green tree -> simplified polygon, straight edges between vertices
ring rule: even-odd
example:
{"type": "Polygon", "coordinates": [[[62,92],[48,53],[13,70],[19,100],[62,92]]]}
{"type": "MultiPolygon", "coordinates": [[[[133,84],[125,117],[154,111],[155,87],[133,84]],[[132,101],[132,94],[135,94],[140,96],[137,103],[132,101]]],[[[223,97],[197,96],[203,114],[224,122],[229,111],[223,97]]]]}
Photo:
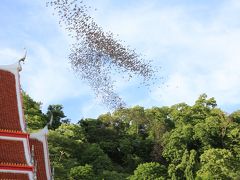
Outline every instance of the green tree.
{"type": "Polygon", "coordinates": [[[115,172],[117,171],[111,171],[105,170],[100,177],[100,179],[105,180],[125,180],[129,175],[130,174],[115,172]]]}
{"type": "Polygon", "coordinates": [[[112,165],[111,159],[107,156],[99,146],[98,144],[84,144],[84,148],[82,152],[80,153],[78,153],[78,159],[81,164],[87,164],[92,165],[93,169],[96,174],[100,174],[104,171],[102,170],[112,170],[113,166],[112,165]]]}
{"type": "Polygon", "coordinates": [[[62,123],[56,130],[55,128],[55,132],[57,132],[57,133],[66,137],[72,140],[75,140],[79,142],[85,142],[86,140],[83,130],[79,124],[62,123]]]}
{"type": "Polygon", "coordinates": [[[169,161],[170,161],[175,164],[179,164],[181,162],[183,154],[184,154],[185,150],[191,150],[194,145],[193,135],[194,131],[193,130],[193,126],[189,125],[183,125],[185,126],[181,126],[173,130],[169,133],[166,133],[164,136],[164,145],[163,156],[169,161]]]}
{"type": "Polygon", "coordinates": [[[165,163],[165,160],[163,156],[162,157],[163,147],[163,140],[164,134],[174,128],[174,122],[170,118],[169,113],[170,115],[170,108],[168,107],[160,107],[162,108],[157,107],[153,107],[153,108],[145,110],[146,118],[147,118],[149,123],[148,128],[148,139],[152,139],[153,141],[153,145],[151,155],[151,160],[154,161],[165,163]]]}
{"type": "Polygon", "coordinates": [[[167,171],[166,167],[158,163],[154,162],[152,162],[148,163],[140,164],[134,172],[134,173],[131,177],[130,175],[130,180],[150,180],[165,179],[167,176],[167,171]]]}
{"type": "Polygon", "coordinates": [[[69,123],[70,121],[71,120],[67,119],[63,111],[63,106],[58,104],[56,105],[49,105],[48,107],[47,114],[46,114],[48,117],[48,121],[50,121],[52,117],[52,123],[50,127],[48,128],[52,129],[56,129],[63,123],[69,123]]]}
{"type": "Polygon", "coordinates": [[[174,171],[176,176],[180,177],[185,178],[188,180],[194,180],[195,175],[196,171],[196,166],[197,162],[196,158],[197,152],[195,150],[191,150],[190,152],[187,150],[185,150],[184,154],[183,154],[181,163],[177,165],[174,171]]]}
{"type": "Polygon", "coordinates": [[[162,137],[165,132],[169,131],[174,128],[174,123],[170,117],[170,113],[171,109],[168,107],[160,107],[162,108],[157,107],[153,107],[153,108],[145,110],[146,118],[148,119],[149,125],[148,132],[151,137],[156,141],[162,141],[162,137]]]}
{"type": "Polygon", "coordinates": [[[41,103],[39,102],[34,101],[27,93],[24,92],[22,93],[23,97],[23,105],[24,113],[27,125],[30,131],[33,130],[35,130],[43,128],[47,123],[47,118],[44,114],[41,109],[41,103]]]}
{"type": "Polygon", "coordinates": [[[162,179],[166,178],[175,179],[185,179],[189,180],[198,179],[236,179],[240,177],[240,114],[238,110],[228,115],[218,108],[214,98],[207,98],[206,94],[201,95],[192,107],[184,103],[177,104],[170,107],[155,107],[148,109],[138,106],[131,108],[124,108],[118,109],[112,113],[103,114],[96,119],[83,119],[76,124],[71,124],[65,116],[61,105],[50,105],[46,114],[42,113],[41,108],[41,103],[36,102],[26,94],[23,94],[24,98],[24,110],[30,131],[43,128],[51,118],[53,113],[53,124],[52,129],[49,134],[49,148],[52,166],[55,167],[55,180],[76,179],[127,179],[162,179]],[[133,174],[129,178],[129,174],[133,174]]]}
{"type": "Polygon", "coordinates": [[[240,160],[240,125],[238,123],[232,122],[232,124],[231,122],[226,130],[226,137],[224,143],[224,148],[229,149],[238,160],[240,160]]]}
{"type": "Polygon", "coordinates": [[[67,136],[63,135],[57,131],[50,131],[49,133],[48,140],[48,144],[50,156],[51,164],[55,169],[55,175],[54,179],[59,180],[63,180],[68,179],[69,173],[70,173],[70,169],[76,166],[80,165],[77,158],[78,153],[81,153],[82,149],[82,143],[67,136]]]}
{"type": "Polygon", "coordinates": [[[95,175],[94,173],[91,165],[86,164],[85,166],[79,166],[71,168],[70,173],[70,180],[91,180],[95,179],[95,175]]]}
{"type": "Polygon", "coordinates": [[[224,146],[224,142],[226,138],[226,135],[229,124],[230,126],[228,119],[224,113],[219,109],[213,109],[209,115],[202,121],[196,124],[194,130],[194,138],[198,140],[200,142],[201,148],[202,149],[198,149],[202,152],[210,148],[223,148],[224,146]]]}
{"type": "Polygon", "coordinates": [[[212,112],[216,107],[217,105],[216,101],[213,97],[208,99],[206,94],[203,94],[199,96],[199,97],[195,102],[195,103],[191,108],[191,115],[192,123],[195,124],[201,122],[207,118],[212,112]]]}
{"type": "Polygon", "coordinates": [[[240,110],[238,110],[236,111],[231,114],[229,115],[231,116],[229,116],[232,121],[237,123],[240,124],[240,110]]]}
{"type": "Polygon", "coordinates": [[[175,128],[170,131],[166,131],[163,136],[163,155],[167,160],[169,164],[168,170],[169,176],[173,179],[194,179],[197,171],[199,167],[199,161],[198,163],[199,156],[203,151],[212,147],[223,147],[224,142],[226,134],[227,123],[227,119],[224,113],[220,110],[216,108],[216,102],[213,98],[207,99],[207,95],[203,94],[198,99],[192,107],[184,103],[179,104],[175,105],[170,108],[169,118],[175,123],[175,128]]]}
{"type": "Polygon", "coordinates": [[[201,167],[197,174],[198,179],[225,179],[223,180],[231,179],[235,179],[240,177],[240,173],[239,171],[240,167],[239,165],[239,161],[237,161],[230,151],[225,149],[209,149],[202,154],[200,158],[201,160],[201,167]]]}

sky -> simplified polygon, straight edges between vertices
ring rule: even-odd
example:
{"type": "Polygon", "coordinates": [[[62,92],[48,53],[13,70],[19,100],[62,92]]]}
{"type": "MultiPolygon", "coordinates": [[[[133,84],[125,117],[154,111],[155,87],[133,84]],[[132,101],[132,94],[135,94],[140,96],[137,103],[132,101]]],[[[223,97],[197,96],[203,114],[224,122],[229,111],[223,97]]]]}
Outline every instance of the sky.
{"type": "MultiPolygon", "coordinates": [[[[218,106],[223,110],[228,113],[238,110],[240,105],[240,0],[203,0],[199,1],[193,0],[105,0],[97,1],[91,0],[84,1],[97,10],[89,13],[105,31],[110,31],[126,45],[128,45],[146,58],[152,61],[153,66],[160,67],[157,74],[160,80],[149,88],[140,85],[137,77],[130,81],[116,77],[115,89],[126,103],[128,107],[138,105],[148,108],[155,106],[170,106],[178,103],[185,102],[192,105],[201,93],[205,93],[210,97],[214,97],[217,101],[218,106]]],[[[0,11],[0,64],[12,64],[22,57],[26,48],[28,53],[21,75],[21,84],[23,89],[35,100],[42,103],[43,112],[51,104],[62,104],[67,117],[76,122],[82,118],[95,118],[109,110],[94,94],[88,84],[80,79],[71,69],[68,59],[70,46],[73,41],[67,34],[66,30],[58,24],[58,17],[53,15],[52,9],[46,7],[46,0],[17,0],[13,1],[1,0],[0,11]]]]}

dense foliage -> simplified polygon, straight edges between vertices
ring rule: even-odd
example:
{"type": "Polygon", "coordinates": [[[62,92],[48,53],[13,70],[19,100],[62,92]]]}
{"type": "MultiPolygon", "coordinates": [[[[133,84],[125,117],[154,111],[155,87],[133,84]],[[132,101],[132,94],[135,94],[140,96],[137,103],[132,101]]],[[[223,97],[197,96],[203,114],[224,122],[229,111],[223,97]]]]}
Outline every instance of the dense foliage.
{"type": "Polygon", "coordinates": [[[46,114],[41,111],[41,104],[31,99],[28,95],[24,94],[24,99],[25,115],[28,122],[28,127],[30,131],[42,128],[50,120],[50,114],[54,115],[52,129],[49,134],[49,148],[51,161],[52,165],[55,169],[55,180],[78,179],[105,179],[107,180],[128,179],[132,180],[137,179],[236,179],[240,178],[240,111],[236,111],[229,115],[218,108],[214,98],[209,98],[204,94],[200,96],[192,106],[182,103],[174,105],[170,107],[155,107],[148,109],[138,106],[119,109],[111,113],[101,115],[96,119],[82,119],[76,124],[70,122],[65,117],[62,105],[50,105],[46,114]]]}

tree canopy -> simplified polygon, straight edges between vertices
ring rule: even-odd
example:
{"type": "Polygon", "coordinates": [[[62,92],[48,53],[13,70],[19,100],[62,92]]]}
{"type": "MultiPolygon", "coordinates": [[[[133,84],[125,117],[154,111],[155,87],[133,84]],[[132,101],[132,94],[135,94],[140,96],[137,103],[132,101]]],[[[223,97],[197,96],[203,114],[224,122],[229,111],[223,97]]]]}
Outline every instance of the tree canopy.
{"type": "Polygon", "coordinates": [[[240,115],[239,110],[232,113],[228,114],[219,109],[214,98],[208,98],[206,94],[201,95],[192,106],[182,103],[167,107],[154,107],[147,109],[139,106],[118,109],[111,113],[102,114],[97,119],[83,118],[77,123],[71,123],[64,114],[64,109],[62,105],[50,105],[46,113],[43,113],[41,109],[41,103],[35,101],[24,92],[24,109],[29,131],[39,129],[45,126],[53,114],[53,123],[49,135],[49,147],[51,163],[55,170],[55,180],[76,179],[107,179],[111,180],[120,179],[128,179],[132,180],[137,179],[240,179],[240,115]]]}

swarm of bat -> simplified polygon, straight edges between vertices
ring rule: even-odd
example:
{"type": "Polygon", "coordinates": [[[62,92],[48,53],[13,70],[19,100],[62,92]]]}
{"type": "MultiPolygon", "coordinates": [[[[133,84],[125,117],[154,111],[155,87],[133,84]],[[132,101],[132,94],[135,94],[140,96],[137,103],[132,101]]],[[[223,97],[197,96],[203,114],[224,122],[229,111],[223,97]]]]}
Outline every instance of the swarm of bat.
{"type": "Polygon", "coordinates": [[[102,100],[109,108],[114,109],[125,106],[124,102],[114,90],[114,83],[111,77],[113,71],[120,73],[127,73],[130,78],[134,75],[141,76],[146,83],[154,77],[154,71],[149,62],[147,62],[138,54],[127,46],[122,45],[120,40],[116,40],[111,32],[104,32],[101,27],[97,25],[89,14],[89,8],[82,2],[84,1],[79,2],[76,0],[52,0],[47,2],[47,6],[52,7],[59,17],[59,23],[64,25],[69,34],[75,41],[71,48],[71,52],[69,56],[70,62],[74,71],[79,74],[82,79],[86,80],[93,89],[96,95],[102,99],[102,100]]]}

